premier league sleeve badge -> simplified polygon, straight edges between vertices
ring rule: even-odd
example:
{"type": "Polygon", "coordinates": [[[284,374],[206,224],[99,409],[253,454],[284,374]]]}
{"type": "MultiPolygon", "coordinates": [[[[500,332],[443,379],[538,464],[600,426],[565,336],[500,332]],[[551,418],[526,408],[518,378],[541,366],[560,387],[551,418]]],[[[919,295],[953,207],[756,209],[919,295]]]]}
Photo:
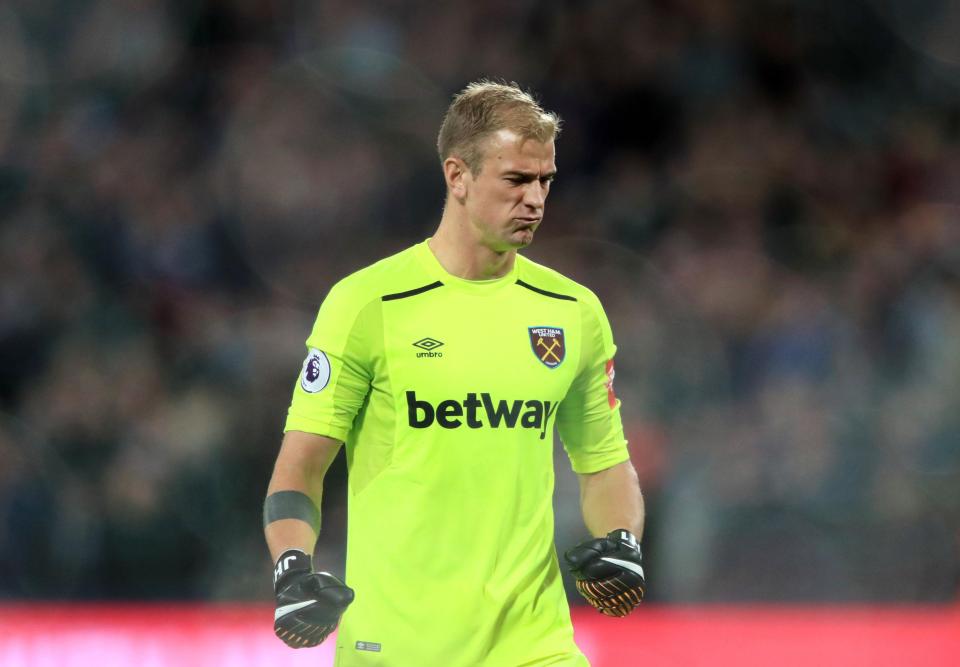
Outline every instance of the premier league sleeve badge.
{"type": "Polygon", "coordinates": [[[308,393],[316,393],[324,389],[329,382],[331,369],[329,361],[324,352],[315,348],[310,348],[302,369],[300,382],[302,389],[308,393]]]}

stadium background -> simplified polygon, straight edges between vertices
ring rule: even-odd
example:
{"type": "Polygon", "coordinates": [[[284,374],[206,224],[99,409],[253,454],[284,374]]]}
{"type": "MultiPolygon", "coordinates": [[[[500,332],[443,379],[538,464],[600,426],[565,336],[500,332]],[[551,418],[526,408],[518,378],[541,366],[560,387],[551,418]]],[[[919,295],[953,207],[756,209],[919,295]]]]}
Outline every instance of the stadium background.
{"type": "MultiPolygon", "coordinates": [[[[340,276],[429,235],[438,220],[444,190],[433,142],[449,97],[471,79],[487,76],[519,81],[566,120],[558,146],[559,174],[543,228],[528,254],[591,286],[604,300],[619,345],[617,389],[649,513],[645,545],[651,579],[649,607],[616,630],[638,661],[663,630],[642,624],[674,610],[764,609],[759,618],[812,606],[833,624],[856,613],[929,614],[935,648],[927,664],[950,664],[960,647],[937,643],[960,629],[960,256],[960,4],[943,0],[564,2],[311,2],[291,0],[7,0],[0,5],[0,583],[7,631],[0,629],[0,654],[10,665],[39,646],[13,618],[74,618],[65,609],[101,617],[104,602],[270,605],[270,566],[259,528],[260,507],[309,326],[328,287],[340,276]]],[[[342,569],[345,472],[341,459],[329,476],[318,561],[342,569]]],[[[558,457],[557,542],[562,547],[583,538],[575,482],[561,453],[558,457]]]]}

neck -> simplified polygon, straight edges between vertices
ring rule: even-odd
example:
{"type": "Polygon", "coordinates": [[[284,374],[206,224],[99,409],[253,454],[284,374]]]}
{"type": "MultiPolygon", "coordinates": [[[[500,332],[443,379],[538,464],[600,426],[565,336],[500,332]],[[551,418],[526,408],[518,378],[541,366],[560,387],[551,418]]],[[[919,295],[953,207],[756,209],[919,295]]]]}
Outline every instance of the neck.
{"type": "Polygon", "coordinates": [[[512,270],[516,257],[516,250],[497,251],[484,244],[466,220],[455,219],[447,206],[436,232],[427,244],[443,268],[452,275],[469,280],[488,280],[502,277],[512,270]]]}

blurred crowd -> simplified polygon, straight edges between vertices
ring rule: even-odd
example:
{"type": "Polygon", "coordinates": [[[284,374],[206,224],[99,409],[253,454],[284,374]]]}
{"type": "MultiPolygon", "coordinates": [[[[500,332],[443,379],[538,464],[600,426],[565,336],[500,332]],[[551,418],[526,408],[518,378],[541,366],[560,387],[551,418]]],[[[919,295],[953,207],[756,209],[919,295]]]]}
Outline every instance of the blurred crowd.
{"type": "MultiPolygon", "coordinates": [[[[269,599],[270,562],[261,538],[260,507],[315,310],[336,278],[428,236],[439,220],[444,188],[433,144],[450,95],[481,75],[519,81],[565,119],[557,150],[560,172],[539,237],[527,254],[593,287],[606,305],[618,344],[617,384],[632,454],[647,497],[650,598],[656,601],[945,601],[960,591],[960,170],[960,18],[936,3],[763,1],[449,2],[247,0],[9,0],[0,5],[0,597],[269,599]]],[[[342,457],[328,476],[318,560],[342,568],[346,481],[342,457]]],[[[557,542],[561,548],[585,537],[577,506],[576,480],[557,453],[557,542]]]]}

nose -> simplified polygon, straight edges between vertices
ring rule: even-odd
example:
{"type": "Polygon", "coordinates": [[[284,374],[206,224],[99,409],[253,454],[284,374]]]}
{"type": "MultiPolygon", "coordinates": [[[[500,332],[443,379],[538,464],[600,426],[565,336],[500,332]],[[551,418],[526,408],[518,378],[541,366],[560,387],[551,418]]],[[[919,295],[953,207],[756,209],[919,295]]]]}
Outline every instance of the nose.
{"type": "Polygon", "coordinates": [[[547,194],[546,186],[538,180],[534,180],[527,185],[524,192],[524,204],[529,207],[537,211],[541,211],[544,207],[547,194]]]}

